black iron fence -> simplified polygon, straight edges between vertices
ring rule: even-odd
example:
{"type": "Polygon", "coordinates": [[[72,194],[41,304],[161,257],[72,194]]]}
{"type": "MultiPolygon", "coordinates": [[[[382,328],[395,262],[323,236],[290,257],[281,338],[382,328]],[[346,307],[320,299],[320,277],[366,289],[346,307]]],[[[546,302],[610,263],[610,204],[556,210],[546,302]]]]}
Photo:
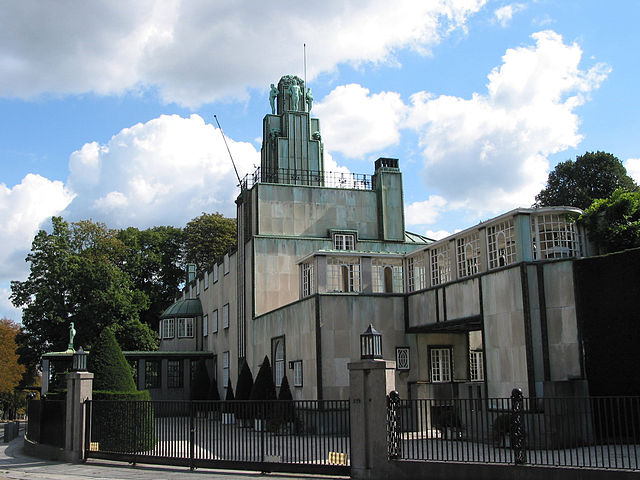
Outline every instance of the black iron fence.
{"type": "Polygon", "coordinates": [[[54,400],[40,399],[42,400],[29,399],[28,404],[28,420],[26,434],[27,438],[34,442],[53,446],[63,448],[65,447],[66,421],[66,400],[54,400]]]}
{"type": "Polygon", "coordinates": [[[524,464],[640,470],[640,397],[537,398],[523,398],[518,390],[509,398],[435,400],[431,399],[402,400],[393,392],[388,398],[389,458],[413,460],[524,464]]]}
{"type": "Polygon", "coordinates": [[[123,460],[131,462],[182,465],[192,467],[208,467],[247,469],[269,472],[275,471],[348,474],[350,460],[349,401],[274,401],[268,402],[236,401],[230,402],[148,401],[140,402],[95,400],[87,403],[88,432],[85,448],[88,457],[123,460]]]}
{"type": "Polygon", "coordinates": [[[323,171],[285,168],[271,169],[257,168],[253,174],[246,175],[241,183],[242,188],[246,189],[250,188],[257,183],[272,183],[294,185],[302,185],[321,186],[337,188],[369,190],[373,189],[372,180],[370,175],[347,172],[327,172],[323,171]]]}

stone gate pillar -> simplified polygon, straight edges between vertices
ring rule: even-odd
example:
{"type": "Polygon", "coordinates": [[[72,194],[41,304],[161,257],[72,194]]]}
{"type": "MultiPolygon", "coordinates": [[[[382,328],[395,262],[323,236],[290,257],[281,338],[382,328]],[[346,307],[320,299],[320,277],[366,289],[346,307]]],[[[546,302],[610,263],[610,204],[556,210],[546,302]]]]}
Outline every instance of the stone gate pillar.
{"type": "Polygon", "coordinates": [[[350,379],[350,396],[351,410],[350,417],[351,439],[351,478],[372,480],[383,477],[388,461],[387,436],[387,414],[386,397],[389,392],[395,389],[395,374],[396,362],[381,360],[363,360],[348,364],[350,379]]]}
{"type": "Polygon", "coordinates": [[[67,461],[76,463],[84,460],[85,415],[85,402],[92,399],[92,387],[94,374],[86,371],[70,372],[67,377],[66,418],[65,457],[67,461]]]}

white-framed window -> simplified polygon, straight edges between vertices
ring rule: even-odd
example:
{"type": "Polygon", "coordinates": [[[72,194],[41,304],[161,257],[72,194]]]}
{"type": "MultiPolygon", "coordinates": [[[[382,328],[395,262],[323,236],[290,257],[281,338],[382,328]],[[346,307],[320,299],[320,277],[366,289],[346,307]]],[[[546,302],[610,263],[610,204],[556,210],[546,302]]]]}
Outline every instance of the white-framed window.
{"type": "Polygon", "coordinates": [[[399,293],[403,291],[402,264],[402,260],[398,258],[372,258],[372,285],[374,293],[399,293]]]}
{"type": "Polygon", "coordinates": [[[408,279],[408,289],[410,292],[423,289],[427,287],[426,276],[425,256],[422,252],[407,259],[408,279]]]}
{"type": "Polygon", "coordinates": [[[333,235],[334,245],[334,250],[355,250],[355,234],[336,233],[333,235]]]}
{"type": "Polygon", "coordinates": [[[229,305],[228,303],[223,306],[223,328],[225,329],[229,327],[229,305]]]}
{"type": "Polygon", "coordinates": [[[329,292],[360,292],[360,257],[337,256],[337,257],[327,257],[327,284],[329,292]]]}
{"type": "Polygon", "coordinates": [[[509,265],[516,262],[516,248],[514,222],[512,218],[498,223],[487,228],[487,243],[488,261],[489,269],[493,269],[509,265]]]}
{"type": "Polygon", "coordinates": [[[229,351],[225,351],[224,353],[223,351],[223,388],[227,388],[228,387],[229,377],[229,361],[230,363],[229,351]]]}
{"type": "Polygon", "coordinates": [[[284,337],[279,337],[272,340],[272,355],[274,367],[273,371],[274,377],[274,382],[276,387],[280,387],[285,373],[285,352],[284,337]]]}
{"type": "Polygon", "coordinates": [[[226,275],[229,273],[230,269],[230,262],[229,255],[225,253],[223,262],[224,264],[224,275],[226,275]]]}
{"type": "Polygon", "coordinates": [[[450,260],[449,247],[448,242],[440,246],[430,249],[431,279],[431,285],[434,286],[445,283],[451,280],[451,264],[450,260]]]}
{"type": "Polygon", "coordinates": [[[298,360],[293,362],[293,387],[303,387],[303,364],[302,360],[298,360]]]}
{"type": "Polygon", "coordinates": [[[461,278],[468,277],[479,273],[480,251],[479,233],[477,231],[456,239],[456,253],[458,277],[461,278]]]}
{"type": "Polygon", "coordinates": [[[173,338],[175,335],[175,319],[170,318],[168,319],[164,319],[160,321],[161,329],[161,338],[166,339],[173,338]]]}
{"type": "Polygon", "coordinates": [[[213,281],[214,283],[218,282],[219,271],[219,267],[218,264],[214,264],[213,269],[213,281]]]}
{"type": "Polygon", "coordinates": [[[218,311],[217,309],[212,312],[212,322],[211,329],[212,333],[217,333],[218,331],[218,311]]]}
{"type": "Polygon", "coordinates": [[[314,282],[314,266],[313,261],[301,264],[302,284],[302,296],[304,297],[309,296],[315,293],[314,282]]]}
{"type": "Polygon", "coordinates": [[[209,272],[206,272],[204,276],[204,288],[205,290],[209,288],[209,272]]]}
{"type": "Polygon", "coordinates": [[[178,338],[184,338],[193,337],[193,318],[178,318],[178,338]]]}
{"type": "Polygon", "coordinates": [[[484,373],[483,354],[483,350],[475,350],[470,352],[470,381],[480,381],[484,380],[484,373]]]}
{"type": "Polygon", "coordinates": [[[432,347],[430,350],[430,378],[432,383],[441,383],[450,382],[452,377],[451,372],[451,349],[448,347],[443,348],[437,347],[432,347]]]}
{"type": "Polygon", "coordinates": [[[566,214],[543,214],[531,216],[531,228],[532,234],[533,256],[535,260],[575,257],[580,255],[580,245],[575,225],[575,222],[571,221],[566,214]]]}
{"type": "Polygon", "coordinates": [[[204,337],[208,336],[208,331],[209,327],[208,322],[208,314],[205,314],[203,318],[203,335],[204,337]]]}
{"type": "Polygon", "coordinates": [[[410,347],[396,347],[396,369],[401,370],[408,371],[410,368],[410,347]]]}

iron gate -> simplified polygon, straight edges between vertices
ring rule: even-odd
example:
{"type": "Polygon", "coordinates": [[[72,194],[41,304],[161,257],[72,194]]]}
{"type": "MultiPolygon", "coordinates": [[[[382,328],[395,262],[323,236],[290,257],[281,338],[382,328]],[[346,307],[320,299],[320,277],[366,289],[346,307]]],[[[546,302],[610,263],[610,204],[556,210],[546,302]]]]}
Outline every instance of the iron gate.
{"type": "Polygon", "coordinates": [[[252,470],[265,472],[316,473],[350,475],[350,413],[348,400],[295,401],[256,402],[252,401],[215,402],[183,401],[128,401],[94,400],[86,402],[87,430],[85,445],[86,457],[126,461],[132,463],[146,463],[188,466],[192,469],[198,467],[252,470]]]}

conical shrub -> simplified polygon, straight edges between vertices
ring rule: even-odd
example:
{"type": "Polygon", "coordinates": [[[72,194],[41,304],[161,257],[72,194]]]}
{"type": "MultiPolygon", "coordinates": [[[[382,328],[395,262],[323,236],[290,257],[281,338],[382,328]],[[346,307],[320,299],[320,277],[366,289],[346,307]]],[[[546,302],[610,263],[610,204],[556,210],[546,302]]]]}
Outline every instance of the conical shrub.
{"type": "Polygon", "coordinates": [[[104,328],[98,337],[88,356],[87,363],[87,369],[94,374],[93,389],[98,391],[123,392],[136,392],[137,390],[130,368],[118,343],[117,342],[114,334],[110,328],[104,328]]]}

